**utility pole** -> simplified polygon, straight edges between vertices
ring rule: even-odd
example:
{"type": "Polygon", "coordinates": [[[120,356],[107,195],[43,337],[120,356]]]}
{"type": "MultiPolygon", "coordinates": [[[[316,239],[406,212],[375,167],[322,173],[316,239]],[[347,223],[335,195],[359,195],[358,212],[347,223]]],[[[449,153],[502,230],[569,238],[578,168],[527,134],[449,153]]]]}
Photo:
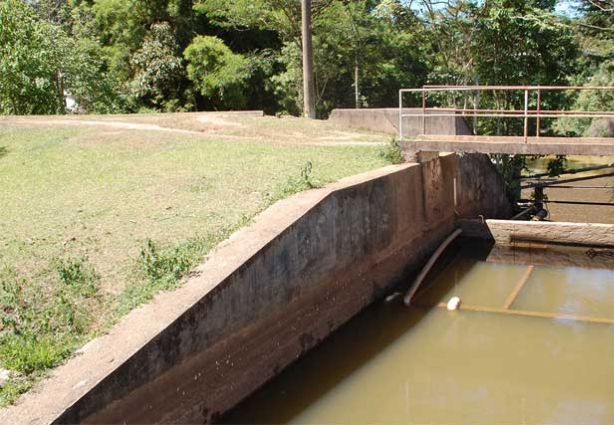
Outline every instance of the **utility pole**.
{"type": "Polygon", "coordinates": [[[311,16],[311,0],[302,0],[302,38],[303,60],[304,115],[308,119],[316,119],[315,108],[315,87],[313,69],[313,56],[311,16]]]}

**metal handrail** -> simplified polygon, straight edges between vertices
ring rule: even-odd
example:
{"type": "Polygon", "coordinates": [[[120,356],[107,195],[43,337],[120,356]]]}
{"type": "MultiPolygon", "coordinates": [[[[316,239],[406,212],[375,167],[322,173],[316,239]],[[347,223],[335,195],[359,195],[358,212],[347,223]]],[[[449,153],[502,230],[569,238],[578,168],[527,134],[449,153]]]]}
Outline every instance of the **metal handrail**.
{"type": "Polygon", "coordinates": [[[528,125],[529,119],[536,119],[536,138],[540,138],[540,118],[607,118],[614,117],[614,111],[553,110],[541,110],[541,92],[546,91],[614,91],[614,87],[608,86],[500,86],[494,85],[472,86],[458,86],[426,85],[421,88],[399,89],[399,140],[403,140],[403,117],[422,117],[422,133],[426,133],[426,117],[453,117],[462,116],[466,117],[513,118],[524,118],[524,142],[528,143],[528,125]],[[482,109],[475,107],[471,109],[461,108],[445,108],[432,107],[426,108],[427,93],[440,92],[470,92],[494,91],[524,91],[524,109],[520,110],[510,109],[482,109]],[[422,106],[416,113],[403,113],[403,96],[407,93],[418,93],[422,95],[422,106]],[[537,94],[537,104],[536,109],[529,109],[529,95],[532,91],[537,94]]]}

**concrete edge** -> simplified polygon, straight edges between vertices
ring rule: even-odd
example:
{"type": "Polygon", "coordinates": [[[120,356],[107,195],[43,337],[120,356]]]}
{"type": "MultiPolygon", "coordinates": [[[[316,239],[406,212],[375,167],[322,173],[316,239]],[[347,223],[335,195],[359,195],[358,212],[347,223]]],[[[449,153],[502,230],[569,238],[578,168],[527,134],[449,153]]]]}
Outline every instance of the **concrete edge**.
{"type": "Polygon", "coordinates": [[[574,247],[565,249],[555,246],[533,243],[528,243],[511,246],[493,245],[486,259],[487,263],[504,264],[508,265],[511,264],[527,266],[560,267],[581,267],[591,269],[614,270],[614,258],[610,257],[614,251],[610,249],[606,249],[582,247],[574,247]]]}
{"type": "Polygon", "coordinates": [[[192,307],[221,282],[270,243],[311,209],[335,192],[412,167],[421,166],[413,162],[399,165],[393,165],[346,178],[322,188],[303,192],[278,202],[256,217],[251,225],[236,232],[215,248],[195,270],[185,284],[173,292],[161,292],[149,303],[137,308],[124,317],[104,336],[94,339],[81,348],[74,357],[52,372],[50,377],[38,384],[31,392],[26,394],[15,405],[0,410],[0,423],[22,423],[22,418],[35,416],[28,423],[32,425],[50,423],[91,390],[113,371],[129,359],[171,323],[192,307]]]}
{"type": "Polygon", "coordinates": [[[457,226],[463,229],[463,235],[485,239],[494,240],[497,245],[508,246],[514,246],[519,244],[536,243],[556,245],[572,245],[596,247],[614,247],[614,225],[609,224],[530,221],[490,220],[457,220],[457,226]]]}

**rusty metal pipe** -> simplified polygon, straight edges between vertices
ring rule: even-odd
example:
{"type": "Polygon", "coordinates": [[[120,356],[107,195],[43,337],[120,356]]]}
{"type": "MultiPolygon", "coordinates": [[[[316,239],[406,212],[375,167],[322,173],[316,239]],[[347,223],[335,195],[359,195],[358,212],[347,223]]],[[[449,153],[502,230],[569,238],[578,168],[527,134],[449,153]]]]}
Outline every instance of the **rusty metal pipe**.
{"type": "Polygon", "coordinates": [[[462,229],[456,229],[452,234],[448,236],[435,252],[433,254],[411,286],[404,297],[404,301],[405,305],[409,306],[413,297],[425,278],[428,273],[432,268],[437,260],[448,246],[452,242],[462,233],[462,229]]]}

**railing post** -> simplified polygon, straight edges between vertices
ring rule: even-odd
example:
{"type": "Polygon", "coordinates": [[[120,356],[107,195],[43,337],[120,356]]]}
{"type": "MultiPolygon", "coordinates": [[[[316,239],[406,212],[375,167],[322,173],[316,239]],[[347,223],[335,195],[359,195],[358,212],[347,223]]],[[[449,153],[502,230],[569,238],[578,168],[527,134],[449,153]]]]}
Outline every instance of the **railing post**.
{"type": "Polygon", "coordinates": [[[403,116],[402,112],[403,108],[403,91],[399,89],[399,141],[400,143],[403,139],[403,116]]]}
{"type": "Polygon", "coordinates": [[[524,142],[527,143],[528,139],[528,100],[529,90],[525,88],[525,92],[524,113],[524,142]]]}
{"type": "Polygon", "coordinates": [[[536,137],[539,138],[540,136],[540,121],[541,101],[541,90],[542,89],[538,88],[537,99],[537,110],[536,129],[536,137]]]}
{"type": "Polygon", "coordinates": [[[426,134],[426,91],[423,86],[422,91],[422,135],[426,134]]]}
{"type": "Polygon", "coordinates": [[[474,135],[478,135],[478,109],[480,97],[480,93],[479,90],[475,90],[474,93],[474,101],[473,122],[474,127],[473,131],[474,135]]]}

